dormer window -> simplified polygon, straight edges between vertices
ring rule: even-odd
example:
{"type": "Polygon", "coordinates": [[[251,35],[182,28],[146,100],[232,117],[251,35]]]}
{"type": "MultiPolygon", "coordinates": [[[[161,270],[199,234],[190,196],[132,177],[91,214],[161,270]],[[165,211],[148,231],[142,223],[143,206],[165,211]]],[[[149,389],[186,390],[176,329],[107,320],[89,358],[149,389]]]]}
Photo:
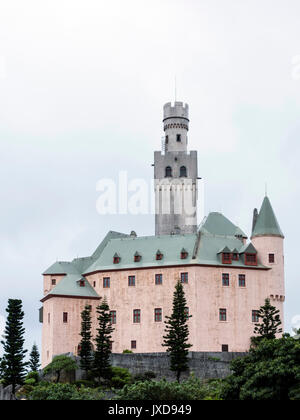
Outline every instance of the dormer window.
{"type": "Polygon", "coordinates": [[[233,253],[232,256],[232,260],[234,261],[238,261],[239,259],[239,254],[237,253],[233,253]]]}
{"type": "Polygon", "coordinates": [[[225,264],[232,264],[232,255],[231,253],[223,252],[222,255],[222,263],[225,264]]]}
{"type": "Polygon", "coordinates": [[[162,260],[163,258],[163,254],[158,250],[156,254],[156,260],[162,260]]]}
{"type": "Polygon", "coordinates": [[[257,254],[249,253],[245,253],[245,265],[256,266],[257,266],[257,254]]]}
{"type": "Polygon", "coordinates": [[[165,177],[168,178],[172,177],[172,169],[169,165],[167,168],[166,166],[165,173],[165,177]]]}
{"type": "Polygon", "coordinates": [[[140,262],[141,260],[141,255],[138,253],[137,252],[134,256],[134,262],[140,262]]]}
{"type": "Polygon", "coordinates": [[[117,254],[115,254],[113,258],[113,263],[115,264],[119,264],[120,260],[120,256],[117,254]]]}
{"type": "Polygon", "coordinates": [[[82,287],[85,287],[85,281],[84,280],[80,280],[79,284],[81,288],[82,287]]]}
{"type": "Polygon", "coordinates": [[[188,252],[184,249],[182,249],[181,252],[181,259],[187,259],[188,255],[188,252]]]}

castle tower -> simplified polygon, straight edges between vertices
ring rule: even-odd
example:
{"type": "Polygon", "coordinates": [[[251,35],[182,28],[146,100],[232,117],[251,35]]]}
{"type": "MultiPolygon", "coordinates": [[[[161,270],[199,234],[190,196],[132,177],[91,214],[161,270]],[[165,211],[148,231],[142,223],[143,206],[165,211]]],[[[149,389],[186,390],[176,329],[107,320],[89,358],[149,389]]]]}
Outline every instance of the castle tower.
{"type": "Polygon", "coordinates": [[[251,239],[254,246],[258,252],[258,258],[262,264],[271,268],[266,274],[266,280],[268,283],[269,296],[264,296],[270,298],[271,302],[281,310],[281,319],[283,324],[283,303],[285,299],[284,264],[284,236],[281,230],[268,196],[266,196],[263,201],[259,214],[257,214],[257,209],[254,210],[253,227],[251,239]]]}
{"type": "Polygon", "coordinates": [[[189,121],[189,109],[188,105],[181,102],[175,102],[175,104],[167,103],[164,107],[164,115],[163,122],[165,135],[163,145],[163,152],[155,152],[154,157],[155,198],[156,202],[155,231],[155,235],[163,235],[193,233],[197,232],[197,200],[198,196],[197,185],[198,170],[197,167],[197,151],[187,152],[189,121]]]}

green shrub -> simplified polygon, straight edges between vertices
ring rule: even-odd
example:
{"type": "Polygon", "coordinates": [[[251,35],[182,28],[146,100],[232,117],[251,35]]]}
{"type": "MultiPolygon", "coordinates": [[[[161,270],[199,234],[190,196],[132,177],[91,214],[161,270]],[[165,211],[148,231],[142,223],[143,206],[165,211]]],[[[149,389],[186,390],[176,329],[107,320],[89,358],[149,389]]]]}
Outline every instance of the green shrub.
{"type": "Polygon", "coordinates": [[[32,386],[36,384],[36,380],[33,378],[28,378],[30,379],[25,379],[24,384],[27,385],[32,385],[32,386]]]}
{"type": "Polygon", "coordinates": [[[32,371],[28,373],[25,379],[25,380],[34,379],[36,383],[39,382],[39,373],[35,371],[32,371]]]}
{"type": "Polygon", "coordinates": [[[131,384],[132,382],[132,377],[128,369],[119,367],[111,367],[111,377],[109,383],[110,386],[117,389],[122,388],[126,385],[131,384]]]}
{"type": "Polygon", "coordinates": [[[130,350],[127,349],[123,350],[123,354],[132,354],[134,353],[130,350]]]}
{"type": "Polygon", "coordinates": [[[118,392],[116,399],[121,400],[177,400],[194,400],[217,399],[216,393],[212,393],[213,385],[203,384],[203,382],[195,377],[192,377],[182,383],[174,382],[167,382],[165,379],[160,381],[149,381],[139,382],[132,385],[126,385],[123,389],[118,392]]]}
{"type": "Polygon", "coordinates": [[[146,371],[146,372],[138,374],[137,373],[134,377],[134,382],[137,382],[151,380],[156,378],[156,374],[152,371],[146,371]]]}
{"type": "Polygon", "coordinates": [[[75,385],[56,383],[58,384],[43,383],[35,387],[30,393],[28,397],[29,400],[101,400],[104,398],[104,394],[100,390],[82,387],[78,389],[75,385]]]}
{"type": "Polygon", "coordinates": [[[95,383],[91,380],[79,380],[74,383],[74,385],[78,388],[85,387],[90,388],[94,388],[96,387],[95,383]]]}

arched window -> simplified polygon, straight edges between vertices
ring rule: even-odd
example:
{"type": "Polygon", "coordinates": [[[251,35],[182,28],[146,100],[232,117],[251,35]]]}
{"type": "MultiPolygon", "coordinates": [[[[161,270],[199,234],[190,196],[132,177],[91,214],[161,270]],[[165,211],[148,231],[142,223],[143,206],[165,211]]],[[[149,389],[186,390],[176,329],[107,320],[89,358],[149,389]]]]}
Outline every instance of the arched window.
{"type": "Polygon", "coordinates": [[[166,167],[165,173],[165,177],[172,177],[172,169],[169,165],[168,167],[166,167]]]}
{"type": "Polygon", "coordinates": [[[185,166],[182,166],[180,169],[180,177],[187,177],[187,170],[185,166]]]}

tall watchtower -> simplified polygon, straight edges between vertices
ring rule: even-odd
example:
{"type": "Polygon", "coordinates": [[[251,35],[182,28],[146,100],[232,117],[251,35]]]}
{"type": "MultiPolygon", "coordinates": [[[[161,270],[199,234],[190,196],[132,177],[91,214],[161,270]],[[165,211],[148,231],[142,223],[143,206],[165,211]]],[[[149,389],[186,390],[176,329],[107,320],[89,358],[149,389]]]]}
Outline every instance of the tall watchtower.
{"type": "Polygon", "coordinates": [[[197,151],[187,152],[189,121],[189,109],[188,105],[181,102],[175,102],[174,105],[170,103],[165,104],[163,121],[165,134],[163,152],[155,152],[154,157],[154,168],[156,209],[155,230],[156,235],[166,235],[184,233],[195,233],[197,230],[197,200],[198,196],[197,183],[198,172],[197,165],[197,151]]]}

